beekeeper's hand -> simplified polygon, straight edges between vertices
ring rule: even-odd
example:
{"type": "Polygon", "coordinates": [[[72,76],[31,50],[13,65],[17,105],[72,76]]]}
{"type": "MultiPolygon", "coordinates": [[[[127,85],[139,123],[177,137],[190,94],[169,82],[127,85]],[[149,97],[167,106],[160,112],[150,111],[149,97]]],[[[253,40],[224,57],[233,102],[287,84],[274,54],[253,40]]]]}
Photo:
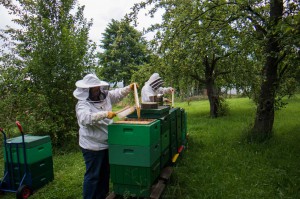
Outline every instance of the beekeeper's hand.
{"type": "Polygon", "coordinates": [[[163,98],[163,101],[167,103],[173,103],[167,98],[163,98]]]}
{"type": "Polygon", "coordinates": [[[107,118],[110,119],[111,119],[116,116],[116,113],[112,112],[113,111],[108,111],[107,118]]]}
{"type": "Polygon", "coordinates": [[[139,87],[137,83],[131,83],[129,86],[131,90],[134,90],[134,84],[136,84],[136,88],[140,88],[139,87]]]}

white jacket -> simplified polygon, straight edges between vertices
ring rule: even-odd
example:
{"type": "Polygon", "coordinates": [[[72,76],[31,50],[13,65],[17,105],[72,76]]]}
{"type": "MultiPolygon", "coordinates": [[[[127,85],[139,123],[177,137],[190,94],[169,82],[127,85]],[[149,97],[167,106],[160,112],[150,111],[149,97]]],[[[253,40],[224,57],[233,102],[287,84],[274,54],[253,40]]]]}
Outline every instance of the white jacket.
{"type": "MultiPolygon", "coordinates": [[[[92,103],[86,100],[79,100],[76,106],[76,114],[79,126],[79,144],[82,148],[95,151],[103,150],[108,148],[107,140],[108,138],[108,124],[112,124],[113,120],[107,118],[108,111],[112,111],[112,105],[118,102],[122,99],[127,95],[128,95],[131,89],[128,85],[127,87],[122,88],[109,91],[107,96],[103,102],[99,103],[92,103]]],[[[78,92],[74,92],[74,97],[83,99],[80,96],[88,96],[88,89],[80,89],[85,91],[80,93],[78,92]]]]}
{"type": "Polygon", "coordinates": [[[148,82],[146,82],[141,91],[141,94],[142,102],[150,102],[151,100],[150,101],[150,96],[156,96],[158,94],[162,94],[171,93],[171,91],[172,87],[168,87],[164,88],[165,87],[159,87],[155,92],[152,88],[148,82]]]}

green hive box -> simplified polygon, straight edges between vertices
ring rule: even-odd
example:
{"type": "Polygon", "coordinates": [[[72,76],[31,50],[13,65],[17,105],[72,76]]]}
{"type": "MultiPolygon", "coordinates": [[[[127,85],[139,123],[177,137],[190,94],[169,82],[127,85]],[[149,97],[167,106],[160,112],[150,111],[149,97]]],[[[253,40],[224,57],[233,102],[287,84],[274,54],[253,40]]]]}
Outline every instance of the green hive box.
{"type": "Polygon", "coordinates": [[[110,164],[121,165],[134,166],[149,167],[160,157],[161,153],[160,140],[158,142],[149,147],[136,146],[122,145],[109,145],[109,160],[110,164]]]}
{"type": "Polygon", "coordinates": [[[181,109],[177,109],[176,114],[176,118],[177,116],[176,120],[177,132],[177,136],[176,134],[177,138],[177,147],[181,146],[182,140],[181,141],[182,135],[182,128],[181,123],[182,123],[181,119],[182,121],[181,116],[181,109]]]}
{"type": "MultiPolygon", "coordinates": [[[[141,109],[141,118],[150,119],[158,119],[163,117],[169,114],[170,106],[158,106],[158,108],[156,109],[141,109]]],[[[126,117],[130,118],[137,118],[137,114],[136,111],[126,117]]]]}
{"type": "Polygon", "coordinates": [[[135,185],[144,186],[151,186],[153,183],[158,177],[160,173],[160,161],[156,161],[151,167],[139,167],[135,166],[115,165],[111,164],[110,166],[110,170],[111,178],[112,183],[121,184],[135,185]]]}
{"type": "MultiPolygon", "coordinates": [[[[52,149],[50,136],[39,136],[25,135],[24,137],[26,154],[27,164],[32,164],[44,159],[52,156],[52,149]]],[[[22,136],[17,137],[13,138],[7,140],[6,148],[8,152],[8,162],[11,163],[17,163],[24,164],[24,152],[22,140],[22,136]],[[19,162],[18,159],[18,155],[19,157],[19,162]]],[[[6,155],[4,155],[4,160],[6,163],[6,155]]],[[[4,148],[3,151],[5,151],[4,148]]]]}
{"type": "Polygon", "coordinates": [[[170,135],[169,131],[170,130],[166,131],[161,135],[161,152],[162,152],[167,148],[169,147],[170,143],[170,135]]]}
{"type": "MultiPolygon", "coordinates": [[[[52,157],[47,157],[49,158],[44,159],[32,164],[27,165],[27,173],[28,175],[23,183],[23,184],[30,185],[33,189],[37,189],[43,186],[54,179],[53,166],[53,162],[52,157]]],[[[10,180],[13,180],[13,185],[15,189],[19,187],[19,184],[21,180],[25,173],[25,164],[22,164],[18,165],[17,163],[9,164],[5,163],[5,171],[9,171],[10,176],[10,180]]]]}
{"type": "Polygon", "coordinates": [[[166,116],[162,118],[160,118],[161,126],[161,152],[162,152],[167,148],[169,147],[170,141],[170,118],[168,114],[167,116],[166,116]]]}
{"type": "MultiPolygon", "coordinates": [[[[52,157],[49,157],[32,164],[27,164],[27,172],[28,172],[33,176],[39,175],[40,174],[46,171],[52,171],[53,173],[53,162],[52,157]]],[[[16,176],[20,175],[23,176],[25,172],[25,164],[20,164],[20,165],[16,163],[10,164],[5,163],[5,170],[8,171],[14,175],[12,176],[16,176]]]]}
{"type": "Polygon", "coordinates": [[[170,147],[169,147],[164,151],[163,152],[161,156],[160,161],[161,169],[168,165],[170,162],[170,147]]]}
{"type": "Polygon", "coordinates": [[[115,123],[108,125],[108,141],[109,145],[120,145],[141,146],[147,146],[149,147],[156,143],[160,141],[160,120],[154,120],[154,121],[148,124],[141,124],[119,123],[115,123]]]}
{"type": "Polygon", "coordinates": [[[161,121],[161,133],[165,133],[164,132],[169,130],[170,128],[170,115],[168,115],[166,116],[158,119],[161,121]]]}
{"type": "Polygon", "coordinates": [[[177,119],[176,115],[177,111],[178,108],[174,108],[170,109],[170,145],[172,145],[176,144],[177,140],[177,125],[176,121],[177,119]]]}
{"type": "Polygon", "coordinates": [[[176,143],[172,144],[174,145],[170,145],[170,152],[169,153],[171,161],[172,159],[174,156],[174,155],[178,153],[178,149],[176,143]]]}
{"type": "Polygon", "coordinates": [[[184,110],[183,108],[182,111],[182,119],[181,117],[182,121],[182,137],[181,135],[182,139],[182,143],[185,145],[187,133],[187,114],[184,110]]]}

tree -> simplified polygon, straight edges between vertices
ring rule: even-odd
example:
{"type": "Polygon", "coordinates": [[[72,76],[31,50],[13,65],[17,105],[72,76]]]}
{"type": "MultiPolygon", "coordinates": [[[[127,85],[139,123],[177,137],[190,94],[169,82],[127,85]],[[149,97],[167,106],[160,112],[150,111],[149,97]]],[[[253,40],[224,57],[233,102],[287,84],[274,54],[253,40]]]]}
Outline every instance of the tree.
{"type": "MultiPolygon", "coordinates": [[[[239,48],[245,59],[255,63],[256,72],[250,75],[256,78],[251,79],[253,85],[259,81],[259,89],[257,97],[257,108],[255,122],[251,131],[252,138],[264,140],[271,136],[274,120],[274,112],[276,105],[283,96],[290,93],[291,89],[281,89],[287,85],[293,84],[285,84],[295,78],[295,73],[299,68],[299,28],[299,14],[300,6],[297,1],[288,1],[278,0],[262,1],[258,0],[248,1],[240,0],[224,1],[220,0],[204,1],[197,1],[192,0],[186,1],[200,9],[189,21],[182,18],[181,23],[184,25],[172,23],[161,31],[169,30],[168,27],[184,27],[180,30],[188,30],[195,31],[200,28],[195,29],[194,24],[198,22],[203,23],[202,19],[206,20],[207,28],[225,26],[227,31],[230,28],[235,30],[235,37],[247,45],[229,46],[230,49],[234,47],[239,48]],[[247,53],[246,49],[250,50],[247,53]]],[[[170,16],[186,12],[186,7],[181,7],[177,12],[174,8],[178,5],[179,1],[157,1],[150,0],[137,4],[133,7],[134,14],[143,8],[150,4],[154,4],[154,8],[149,12],[153,15],[160,7],[164,8],[166,12],[163,23],[169,20],[170,16]]],[[[214,52],[212,47],[210,53],[214,52]]],[[[133,19],[137,16],[133,14],[133,19]]],[[[153,26],[155,28],[161,26],[153,26]]],[[[190,9],[188,12],[192,13],[190,9]]],[[[171,22],[176,21],[172,19],[171,22]]]]}
{"type": "MultiPolygon", "coordinates": [[[[173,78],[173,84],[178,85],[178,87],[185,88],[194,81],[201,87],[206,88],[208,97],[210,104],[210,117],[216,117],[220,116],[221,110],[220,92],[224,76],[233,71],[235,65],[230,62],[230,58],[236,54],[236,50],[232,47],[233,43],[239,41],[232,36],[235,32],[230,26],[230,24],[216,23],[227,17],[222,12],[211,12],[208,17],[200,14],[211,5],[209,2],[201,4],[197,1],[177,1],[163,2],[157,1],[157,5],[153,8],[161,7],[166,11],[164,15],[162,24],[154,26],[151,30],[159,30],[155,39],[157,43],[157,51],[164,58],[169,69],[164,68],[163,70],[168,72],[169,76],[173,78]]],[[[188,89],[185,93],[191,92],[188,89]]]]}
{"type": "Polygon", "coordinates": [[[22,28],[12,28],[2,31],[2,37],[6,43],[12,46],[12,51],[3,55],[1,70],[3,80],[2,84],[6,85],[6,95],[11,96],[13,90],[17,96],[21,96],[22,100],[19,104],[20,108],[16,115],[17,118],[25,119],[31,132],[39,134],[50,134],[54,142],[61,145],[70,134],[77,135],[76,117],[74,108],[76,101],[72,94],[76,80],[82,78],[83,74],[92,68],[93,60],[93,45],[88,39],[88,34],[91,24],[84,18],[83,13],[84,7],[77,7],[77,11],[73,14],[71,14],[76,5],[76,0],[51,0],[47,1],[39,0],[32,0],[28,1],[18,1],[18,5],[10,2],[3,4],[11,13],[15,14],[16,18],[12,20],[22,28]],[[12,84],[8,84],[13,78],[18,81],[12,84]]]}
{"type": "Polygon", "coordinates": [[[293,18],[299,19],[299,15],[300,5],[295,1],[289,1],[284,3],[282,0],[270,0],[269,2],[257,1],[250,3],[240,2],[242,3],[232,4],[242,11],[240,19],[242,23],[240,23],[242,28],[246,26],[246,30],[253,34],[249,39],[260,46],[260,47],[253,52],[259,51],[264,56],[259,60],[262,64],[261,69],[259,94],[257,100],[257,107],[255,121],[251,131],[251,137],[256,140],[265,140],[271,137],[275,115],[274,114],[276,105],[280,105],[280,100],[283,96],[291,94],[290,89],[284,91],[283,87],[287,85],[290,80],[294,78],[294,76],[291,71],[297,72],[296,66],[299,65],[299,57],[297,62],[295,58],[299,52],[299,30],[294,29],[299,23],[293,18]]]}
{"type": "Polygon", "coordinates": [[[108,81],[116,84],[118,82],[123,82],[124,86],[128,84],[134,71],[138,70],[140,65],[148,63],[148,59],[147,44],[141,33],[134,29],[134,27],[130,25],[129,21],[125,19],[118,21],[113,19],[108,25],[103,34],[103,38],[101,41],[101,47],[104,51],[99,55],[99,62],[101,69],[101,73],[104,78],[108,81]]]}

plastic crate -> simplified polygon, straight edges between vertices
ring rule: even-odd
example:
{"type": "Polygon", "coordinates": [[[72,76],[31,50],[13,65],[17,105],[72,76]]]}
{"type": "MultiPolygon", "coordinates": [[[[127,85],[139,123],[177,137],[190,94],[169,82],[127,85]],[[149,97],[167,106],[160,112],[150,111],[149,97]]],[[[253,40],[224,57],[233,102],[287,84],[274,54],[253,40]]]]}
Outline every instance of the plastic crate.
{"type": "Polygon", "coordinates": [[[154,121],[148,124],[129,124],[115,123],[108,125],[108,141],[109,145],[121,145],[142,146],[151,146],[156,143],[160,141],[160,120],[154,120],[154,121]]]}
{"type": "Polygon", "coordinates": [[[135,166],[117,165],[111,164],[110,167],[111,180],[113,183],[134,185],[149,186],[153,184],[153,183],[158,177],[160,173],[160,161],[158,160],[150,167],[139,167],[135,166]]]}

